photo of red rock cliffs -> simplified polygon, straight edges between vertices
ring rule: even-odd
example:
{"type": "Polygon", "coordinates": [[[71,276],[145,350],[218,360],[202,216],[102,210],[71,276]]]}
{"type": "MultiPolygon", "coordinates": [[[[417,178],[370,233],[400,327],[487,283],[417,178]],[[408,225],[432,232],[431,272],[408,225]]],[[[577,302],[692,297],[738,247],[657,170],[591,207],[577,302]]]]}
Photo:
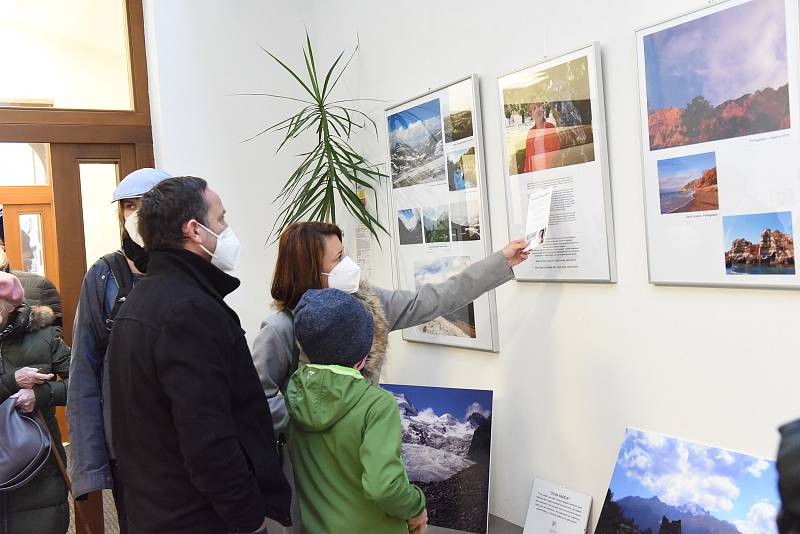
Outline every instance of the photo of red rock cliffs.
{"type": "Polygon", "coordinates": [[[790,212],[781,212],[730,216],[723,217],[723,224],[726,243],[728,247],[725,252],[726,275],[795,275],[795,257],[790,212]]]}
{"type": "Polygon", "coordinates": [[[788,83],[776,89],[768,87],[753,94],[744,95],[735,100],[730,100],[714,107],[702,96],[697,96],[684,108],[673,107],[658,109],[648,114],[649,137],[651,150],[655,150],[757,134],[790,128],[789,98],[788,83]]]}
{"type": "Polygon", "coordinates": [[[790,129],[790,112],[785,9],[784,0],[752,0],[645,36],[644,45],[649,141],[650,150],[657,150],[790,129]]]}
{"type": "Polygon", "coordinates": [[[718,210],[719,206],[717,177],[716,156],[715,152],[710,152],[660,160],[657,162],[661,213],[666,214],[718,210]]]}

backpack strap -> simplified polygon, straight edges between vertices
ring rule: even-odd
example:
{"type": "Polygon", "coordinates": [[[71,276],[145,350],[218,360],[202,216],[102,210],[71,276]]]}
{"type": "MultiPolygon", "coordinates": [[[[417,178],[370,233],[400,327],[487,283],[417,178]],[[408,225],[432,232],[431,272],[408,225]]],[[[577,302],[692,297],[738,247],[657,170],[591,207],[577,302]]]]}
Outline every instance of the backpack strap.
{"type": "Polygon", "coordinates": [[[105,321],[107,330],[110,334],[116,316],[119,310],[126,300],[128,295],[133,288],[133,276],[129,265],[126,258],[120,251],[103,255],[102,260],[106,263],[113,274],[118,289],[116,298],[110,314],[105,321]]]}

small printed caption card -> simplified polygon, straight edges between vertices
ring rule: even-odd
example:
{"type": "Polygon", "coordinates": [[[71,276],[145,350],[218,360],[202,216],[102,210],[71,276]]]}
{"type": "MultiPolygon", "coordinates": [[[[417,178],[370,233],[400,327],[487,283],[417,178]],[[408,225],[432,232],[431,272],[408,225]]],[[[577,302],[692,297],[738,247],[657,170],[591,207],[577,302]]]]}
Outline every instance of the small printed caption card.
{"type": "Polygon", "coordinates": [[[578,493],[537,478],[534,483],[523,534],[583,534],[587,533],[590,509],[592,500],[590,496],[578,493]]]}

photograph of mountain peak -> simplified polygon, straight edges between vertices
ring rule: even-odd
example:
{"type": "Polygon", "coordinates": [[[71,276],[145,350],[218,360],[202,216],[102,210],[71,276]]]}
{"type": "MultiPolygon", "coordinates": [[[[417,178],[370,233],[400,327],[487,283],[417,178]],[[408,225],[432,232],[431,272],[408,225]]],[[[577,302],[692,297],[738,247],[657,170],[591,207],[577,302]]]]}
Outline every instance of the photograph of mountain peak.
{"type": "Polygon", "coordinates": [[[644,50],[647,105],[650,150],[656,150],[788,129],[790,122],[785,0],[751,0],[644,36],[644,50]]]}
{"type": "MultiPolygon", "coordinates": [[[[467,338],[476,338],[477,332],[474,303],[472,302],[466,306],[416,327],[421,334],[467,338]]],[[[440,283],[461,272],[471,264],[470,256],[447,256],[422,260],[414,263],[414,281],[416,289],[431,283],[440,283]]]]}
{"type": "Polygon", "coordinates": [[[775,518],[780,507],[780,500],[777,489],[777,473],[774,461],[641,430],[628,428],[623,441],[596,529],[594,534],[710,534],[777,534],[775,518]]]}
{"type": "Polygon", "coordinates": [[[446,181],[446,175],[442,134],[442,121],[440,100],[437,98],[387,116],[392,187],[399,188],[422,184],[441,182],[446,181]]]}
{"type": "Polygon", "coordinates": [[[425,495],[430,525],[464,532],[487,533],[489,488],[492,406],[493,391],[391,384],[381,384],[381,387],[392,393],[397,403],[403,430],[402,456],[410,481],[420,487],[425,495]]]}

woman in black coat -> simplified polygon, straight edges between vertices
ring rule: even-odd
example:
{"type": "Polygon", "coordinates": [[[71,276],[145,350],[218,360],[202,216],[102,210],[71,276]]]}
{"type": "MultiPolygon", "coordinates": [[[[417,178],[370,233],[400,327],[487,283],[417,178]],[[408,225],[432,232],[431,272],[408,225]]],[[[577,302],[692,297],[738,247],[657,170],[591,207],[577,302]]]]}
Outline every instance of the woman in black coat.
{"type": "MultiPolygon", "coordinates": [[[[23,300],[23,292],[19,280],[11,274],[0,272],[0,403],[13,396],[19,411],[26,413],[41,410],[52,437],[53,449],[52,454],[60,454],[62,459],[66,459],[55,414],[55,406],[66,406],[70,356],[70,349],[63,343],[58,329],[53,326],[55,315],[50,308],[41,306],[31,307],[23,300]],[[55,382],[54,377],[62,378],[55,382]]],[[[65,534],[69,524],[69,511],[66,485],[58,468],[55,457],[51,456],[47,463],[30,482],[16,490],[0,493],[0,534],[65,534]]]]}

